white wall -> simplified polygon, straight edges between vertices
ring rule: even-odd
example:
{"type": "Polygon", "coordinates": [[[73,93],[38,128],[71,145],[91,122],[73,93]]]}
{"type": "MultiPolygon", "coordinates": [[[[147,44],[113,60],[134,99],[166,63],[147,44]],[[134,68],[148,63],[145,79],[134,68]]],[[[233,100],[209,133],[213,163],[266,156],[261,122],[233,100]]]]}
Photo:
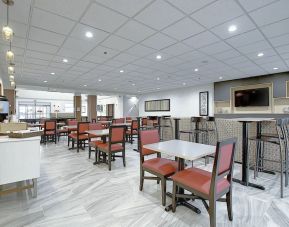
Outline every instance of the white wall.
{"type": "MultiPolygon", "coordinates": [[[[119,118],[123,117],[123,96],[109,96],[103,97],[99,96],[98,98],[97,96],[97,105],[115,104],[115,118],[119,118]]],[[[104,113],[101,115],[106,115],[106,114],[105,110],[104,113]]]]}
{"type": "Polygon", "coordinates": [[[209,115],[212,116],[214,115],[214,87],[213,83],[211,84],[198,86],[172,90],[168,91],[151,93],[139,96],[139,116],[147,116],[151,115],[156,116],[166,115],[170,115],[173,117],[186,117],[199,116],[199,92],[205,91],[209,91],[209,115]],[[152,100],[156,100],[159,99],[170,99],[170,111],[162,112],[144,112],[145,101],[152,100]]]}
{"type": "Polygon", "coordinates": [[[124,96],[123,109],[123,116],[127,117],[125,116],[135,117],[139,116],[139,101],[138,97],[134,96],[124,96]]]}

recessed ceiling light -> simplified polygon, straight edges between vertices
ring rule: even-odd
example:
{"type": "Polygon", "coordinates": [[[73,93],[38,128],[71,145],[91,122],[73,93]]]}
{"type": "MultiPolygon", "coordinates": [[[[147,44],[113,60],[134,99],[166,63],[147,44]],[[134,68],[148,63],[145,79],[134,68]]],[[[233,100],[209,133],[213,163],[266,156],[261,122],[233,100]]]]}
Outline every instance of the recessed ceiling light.
{"type": "Polygon", "coordinates": [[[160,90],[160,88],[157,88],[157,90],[160,90]]]}
{"type": "Polygon", "coordinates": [[[103,79],[98,79],[99,82],[103,81],[101,80],[103,79]]]}
{"type": "Polygon", "coordinates": [[[275,67],[272,69],[277,70],[280,68],[275,67]]]}
{"type": "Polygon", "coordinates": [[[259,52],[257,56],[260,57],[264,56],[264,53],[260,52],[260,54],[259,52]]]}
{"type": "Polygon", "coordinates": [[[159,76],[158,78],[157,76],[157,80],[160,80],[159,76]]]}
{"type": "Polygon", "coordinates": [[[42,82],[46,83],[49,82],[45,80],[42,82]]]}
{"type": "Polygon", "coordinates": [[[224,78],[221,76],[218,78],[221,80],[224,78]]]}
{"type": "Polygon", "coordinates": [[[55,75],[55,73],[53,72],[49,73],[52,75],[55,75]]]}
{"type": "Polygon", "coordinates": [[[197,68],[195,68],[194,71],[197,72],[200,70],[197,68]]]}
{"type": "Polygon", "coordinates": [[[137,92],[142,92],[140,90],[137,92]]]}
{"type": "Polygon", "coordinates": [[[65,63],[69,62],[67,61],[69,60],[64,58],[63,61],[65,63]]]}
{"type": "Polygon", "coordinates": [[[229,26],[228,30],[229,32],[233,32],[237,30],[237,26],[236,25],[233,25],[229,26]]]}
{"type": "Polygon", "coordinates": [[[88,38],[92,38],[93,37],[93,33],[88,31],[85,33],[85,36],[88,38]]]}
{"type": "Polygon", "coordinates": [[[87,87],[87,85],[82,85],[85,87],[87,87]]]}
{"type": "Polygon", "coordinates": [[[187,84],[184,82],[183,85],[184,86],[187,84]]]}
{"type": "Polygon", "coordinates": [[[120,70],[120,73],[124,73],[124,70],[120,70]]]}
{"type": "Polygon", "coordinates": [[[134,82],[133,84],[132,82],[132,86],[135,86],[134,82]]]}
{"type": "Polygon", "coordinates": [[[162,57],[161,55],[157,55],[156,58],[157,59],[159,60],[163,58],[162,57]]]}

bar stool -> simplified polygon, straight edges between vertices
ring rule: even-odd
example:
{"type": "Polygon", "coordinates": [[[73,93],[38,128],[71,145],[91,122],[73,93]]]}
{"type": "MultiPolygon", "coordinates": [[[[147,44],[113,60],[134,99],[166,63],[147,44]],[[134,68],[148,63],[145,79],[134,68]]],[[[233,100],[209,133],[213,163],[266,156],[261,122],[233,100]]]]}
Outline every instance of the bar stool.
{"type": "Polygon", "coordinates": [[[173,130],[171,118],[167,116],[163,116],[159,118],[159,125],[158,123],[159,127],[160,139],[162,142],[164,139],[164,132],[166,128],[171,130],[171,135],[173,135],[173,130]]]}
{"type": "Polygon", "coordinates": [[[218,134],[215,119],[214,117],[205,117],[207,118],[203,118],[200,122],[201,124],[199,128],[195,130],[195,133],[201,136],[202,140],[201,141],[202,144],[210,144],[210,139],[213,135],[216,139],[217,142],[218,140],[218,134]]]}
{"type": "MultiPolygon", "coordinates": [[[[285,119],[280,119],[276,120],[276,128],[277,134],[266,134],[262,135],[262,133],[254,137],[250,137],[249,140],[256,143],[256,147],[254,169],[254,179],[260,171],[266,172],[264,166],[264,162],[278,163],[280,167],[280,197],[283,198],[284,183],[283,182],[283,173],[285,173],[285,186],[288,186],[288,172],[289,168],[288,163],[288,139],[289,131],[288,127],[289,123],[289,119],[287,118],[285,119]],[[266,147],[269,144],[279,147],[279,156],[280,156],[279,160],[270,159],[265,157],[266,147]]],[[[279,172],[278,170],[271,169],[275,172],[279,172]]]]}

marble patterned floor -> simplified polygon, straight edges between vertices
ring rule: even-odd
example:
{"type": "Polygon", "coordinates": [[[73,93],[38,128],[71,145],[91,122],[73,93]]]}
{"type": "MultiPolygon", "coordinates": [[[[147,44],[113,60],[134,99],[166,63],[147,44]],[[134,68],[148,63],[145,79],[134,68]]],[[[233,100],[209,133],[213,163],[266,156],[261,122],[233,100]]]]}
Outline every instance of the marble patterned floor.
{"type": "MultiPolygon", "coordinates": [[[[30,191],[0,196],[0,226],[10,227],[25,226],[71,226],[120,227],[153,227],[157,226],[178,227],[205,227],[209,226],[209,217],[200,200],[193,203],[201,209],[202,213],[198,215],[183,207],[178,207],[176,213],[165,212],[160,199],[160,186],[153,181],[145,181],[143,192],[139,192],[139,160],[138,153],[132,150],[137,146],[127,144],[127,167],[123,167],[120,159],[113,162],[112,171],[108,171],[107,165],[103,164],[94,166],[93,161],[88,159],[87,149],[78,153],[68,150],[65,141],[61,141],[58,145],[52,144],[42,146],[41,153],[41,176],[38,182],[38,197],[33,199],[30,191]]],[[[265,192],[253,188],[249,188],[233,183],[233,206],[234,218],[233,222],[228,221],[225,203],[217,203],[217,227],[230,226],[262,227],[289,226],[289,187],[285,189],[285,198],[279,199],[279,177],[261,173],[257,181],[267,187],[265,192]]],[[[204,166],[205,161],[201,160],[195,164],[206,169],[212,168],[212,164],[204,166]]],[[[235,165],[235,176],[239,177],[240,165],[235,165]]],[[[171,189],[171,181],[166,188],[171,189]]],[[[168,197],[167,204],[171,201],[168,197]]]]}

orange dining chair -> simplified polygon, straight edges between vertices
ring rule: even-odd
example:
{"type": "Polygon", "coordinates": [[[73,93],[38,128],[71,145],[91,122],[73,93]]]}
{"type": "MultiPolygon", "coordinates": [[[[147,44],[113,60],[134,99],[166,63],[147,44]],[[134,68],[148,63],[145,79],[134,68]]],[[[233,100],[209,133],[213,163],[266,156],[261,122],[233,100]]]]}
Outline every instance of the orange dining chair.
{"type": "Polygon", "coordinates": [[[181,171],[172,176],[173,182],[173,194],[172,211],[175,212],[176,210],[176,198],[200,199],[203,203],[209,214],[210,218],[210,227],[216,227],[216,201],[226,202],[229,219],[231,221],[233,220],[232,203],[232,186],[233,170],[235,149],[236,143],[236,139],[234,138],[232,139],[228,139],[222,142],[218,142],[216,147],[216,151],[212,173],[201,169],[192,167],[181,171]],[[177,188],[182,188],[192,193],[194,195],[182,194],[177,194],[177,188]],[[210,201],[208,206],[206,200],[210,201]],[[226,195],[225,199],[221,198],[226,195]]]}
{"type": "MultiPolygon", "coordinates": [[[[97,139],[98,137],[94,135],[90,134],[88,134],[89,138],[89,160],[91,157],[91,152],[97,152],[97,148],[98,144],[102,143],[102,140],[99,140],[97,139]],[[96,138],[96,140],[90,140],[93,139],[96,138]],[[94,148],[94,150],[90,149],[93,148],[94,148]]],[[[104,128],[102,124],[100,123],[90,123],[89,126],[89,130],[103,130],[104,128]]]]}
{"type": "Polygon", "coordinates": [[[56,121],[54,120],[46,120],[44,123],[44,136],[43,134],[44,139],[44,143],[48,142],[46,141],[50,139],[53,139],[51,140],[55,142],[56,145],[57,141],[57,132],[56,121]]]}
{"type": "Polygon", "coordinates": [[[112,120],[112,124],[120,124],[125,123],[125,118],[117,118],[119,119],[114,119],[112,120]]]}
{"type": "Polygon", "coordinates": [[[143,148],[144,145],[160,142],[158,130],[153,130],[144,130],[140,131],[140,191],[144,190],[143,189],[144,179],[161,181],[162,195],[162,205],[165,206],[166,204],[166,182],[168,178],[172,175],[178,170],[178,166],[177,162],[169,159],[161,158],[160,153],[157,154],[159,155],[155,158],[145,160],[145,157],[157,153],[154,151],[143,148]],[[147,172],[157,177],[145,176],[145,172],[147,172]]]}
{"type": "Polygon", "coordinates": [[[108,156],[108,164],[109,172],[111,169],[111,164],[112,158],[118,157],[122,157],[123,161],[123,166],[125,167],[126,166],[125,159],[125,126],[110,126],[109,131],[109,135],[108,142],[98,144],[97,148],[98,152],[97,153],[98,157],[95,159],[99,160],[100,158],[100,154],[103,154],[108,156]],[[120,155],[116,155],[116,153],[123,153],[120,155]]]}
{"type": "Polygon", "coordinates": [[[132,120],[131,125],[131,126],[126,132],[126,134],[128,138],[130,143],[132,144],[133,142],[133,136],[137,137],[138,135],[138,121],[136,120],[132,120]]]}
{"type": "Polygon", "coordinates": [[[83,145],[85,149],[85,141],[89,140],[88,139],[88,135],[86,131],[90,130],[89,129],[89,122],[78,122],[77,127],[77,131],[78,132],[69,134],[69,138],[71,138],[72,142],[72,149],[74,149],[74,145],[76,141],[77,145],[77,152],[79,152],[79,147],[83,145]]]}

